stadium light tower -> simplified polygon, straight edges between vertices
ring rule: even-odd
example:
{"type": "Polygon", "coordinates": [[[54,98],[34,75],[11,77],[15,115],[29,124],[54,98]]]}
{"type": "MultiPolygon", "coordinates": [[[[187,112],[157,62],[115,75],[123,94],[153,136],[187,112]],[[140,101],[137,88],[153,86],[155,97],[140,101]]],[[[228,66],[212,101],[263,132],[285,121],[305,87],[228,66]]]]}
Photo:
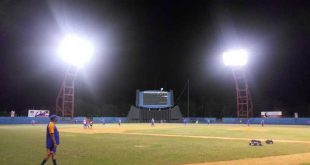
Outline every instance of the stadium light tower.
{"type": "Polygon", "coordinates": [[[223,60],[225,65],[231,68],[234,77],[235,83],[236,92],[237,112],[237,117],[240,118],[244,117],[248,118],[253,116],[253,106],[249,88],[248,85],[245,75],[244,68],[247,63],[248,59],[248,53],[246,50],[240,49],[236,49],[234,50],[230,50],[223,53],[223,60]]]}
{"type": "Polygon", "coordinates": [[[67,71],[63,82],[57,96],[56,103],[56,114],[62,113],[61,114],[62,117],[74,117],[74,90],[75,80],[77,73],[80,68],[84,66],[84,64],[88,62],[92,56],[94,52],[94,48],[90,42],[79,37],[75,35],[67,35],[60,43],[59,47],[58,52],[59,57],[65,62],[69,64],[68,70],[67,71]]]}

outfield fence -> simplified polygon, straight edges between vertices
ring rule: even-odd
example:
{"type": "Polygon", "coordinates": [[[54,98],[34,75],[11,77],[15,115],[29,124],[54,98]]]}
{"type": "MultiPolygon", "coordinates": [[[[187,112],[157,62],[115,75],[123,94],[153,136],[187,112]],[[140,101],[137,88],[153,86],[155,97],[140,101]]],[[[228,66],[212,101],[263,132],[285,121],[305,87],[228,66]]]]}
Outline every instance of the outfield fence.
{"type": "Polygon", "coordinates": [[[217,119],[215,118],[211,118],[197,117],[190,117],[188,118],[183,118],[183,121],[181,122],[194,123],[216,123],[217,121],[217,119]]]}
{"type": "MultiPolygon", "coordinates": [[[[51,120],[48,118],[40,117],[42,118],[36,117],[37,118],[31,117],[0,117],[0,124],[45,124],[49,122],[51,120]]],[[[116,123],[120,121],[123,122],[127,122],[127,118],[125,117],[94,117],[92,118],[95,124],[96,123],[116,123]]],[[[65,117],[63,118],[59,118],[57,122],[61,124],[81,124],[85,118],[86,117],[75,117],[73,118],[69,117],[65,117]]]]}
{"type": "MultiPolygon", "coordinates": [[[[182,118],[184,119],[178,121],[174,121],[174,122],[181,123],[203,123],[201,124],[208,123],[213,123],[236,124],[247,124],[248,122],[251,124],[261,124],[262,120],[264,124],[295,125],[310,125],[310,118],[225,118],[219,119],[213,118],[195,117],[191,117],[189,118],[182,118]]],[[[41,117],[42,118],[36,117],[38,118],[30,117],[0,117],[0,124],[33,124],[31,123],[40,124],[44,124],[48,123],[50,119],[41,117]]],[[[95,124],[96,123],[117,123],[120,121],[123,123],[127,123],[129,118],[125,117],[94,117],[92,118],[95,124]]],[[[86,117],[76,117],[72,118],[70,117],[67,117],[63,118],[59,118],[58,123],[63,124],[81,124],[85,118],[86,117]]],[[[164,121],[155,121],[158,122],[166,122],[164,121]]]]}
{"type": "MultiPolygon", "coordinates": [[[[48,123],[50,119],[49,118],[39,117],[0,117],[0,124],[44,124],[48,123]]],[[[129,121],[127,117],[93,117],[92,120],[96,123],[118,123],[120,120],[122,123],[126,123],[129,121]]],[[[185,118],[181,120],[177,121],[173,121],[173,122],[178,123],[183,123],[184,121],[187,123],[216,123],[216,118],[207,118],[197,117],[194,117],[190,118],[185,118]]],[[[86,117],[75,117],[73,118],[69,117],[65,117],[63,118],[59,118],[57,122],[61,124],[81,124],[86,117]]],[[[167,121],[161,120],[157,120],[157,123],[161,122],[165,122],[167,121]]],[[[147,123],[152,121],[148,121],[145,123],[147,123]]]]}
{"type": "Polygon", "coordinates": [[[222,122],[224,123],[231,124],[247,124],[248,122],[251,124],[261,124],[262,121],[265,124],[277,124],[282,125],[280,124],[287,125],[310,125],[310,118],[222,118],[222,122]]]}

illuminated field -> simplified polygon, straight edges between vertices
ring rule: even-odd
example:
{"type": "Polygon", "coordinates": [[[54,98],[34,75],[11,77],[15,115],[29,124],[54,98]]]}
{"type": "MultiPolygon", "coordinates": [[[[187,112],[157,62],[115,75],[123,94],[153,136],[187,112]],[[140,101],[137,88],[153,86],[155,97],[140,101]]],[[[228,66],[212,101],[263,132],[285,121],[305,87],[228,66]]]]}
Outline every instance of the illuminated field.
{"type": "MultiPolygon", "coordinates": [[[[249,127],[245,125],[209,125],[199,124],[195,125],[171,124],[156,124],[154,128],[147,124],[122,124],[120,128],[117,124],[106,124],[108,125],[95,124],[92,129],[83,129],[81,125],[58,125],[61,135],[61,144],[58,149],[57,155],[58,163],[65,165],[75,164],[86,165],[107,165],[124,164],[143,165],[147,164],[156,165],[193,164],[197,163],[210,164],[296,164],[305,164],[310,163],[310,126],[272,126],[268,125],[264,127],[253,125],[249,127]],[[270,145],[263,143],[263,147],[250,147],[248,144],[250,139],[273,139],[276,144],[270,145]]],[[[18,164],[28,165],[39,164],[45,153],[45,133],[46,125],[2,125],[0,128],[0,158],[1,164],[7,165],[18,164]]]]}

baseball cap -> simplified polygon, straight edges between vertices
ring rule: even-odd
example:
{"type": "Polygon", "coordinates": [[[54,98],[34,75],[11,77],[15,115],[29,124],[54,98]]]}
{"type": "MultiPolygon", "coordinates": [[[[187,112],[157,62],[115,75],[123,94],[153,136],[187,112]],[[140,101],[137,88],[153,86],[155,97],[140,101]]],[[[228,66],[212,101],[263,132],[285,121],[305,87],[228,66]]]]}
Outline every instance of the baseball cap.
{"type": "Polygon", "coordinates": [[[51,119],[57,118],[57,115],[51,115],[50,118],[51,119]]]}

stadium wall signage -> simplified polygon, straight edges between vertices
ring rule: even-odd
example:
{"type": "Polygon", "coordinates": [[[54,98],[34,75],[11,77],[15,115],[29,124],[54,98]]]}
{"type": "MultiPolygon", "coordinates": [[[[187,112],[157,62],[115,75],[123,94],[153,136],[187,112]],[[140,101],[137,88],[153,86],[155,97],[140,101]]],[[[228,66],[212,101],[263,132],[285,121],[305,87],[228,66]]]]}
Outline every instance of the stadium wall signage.
{"type": "Polygon", "coordinates": [[[49,117],[49,110],[28,110],[28,117],[49,117]]]}

